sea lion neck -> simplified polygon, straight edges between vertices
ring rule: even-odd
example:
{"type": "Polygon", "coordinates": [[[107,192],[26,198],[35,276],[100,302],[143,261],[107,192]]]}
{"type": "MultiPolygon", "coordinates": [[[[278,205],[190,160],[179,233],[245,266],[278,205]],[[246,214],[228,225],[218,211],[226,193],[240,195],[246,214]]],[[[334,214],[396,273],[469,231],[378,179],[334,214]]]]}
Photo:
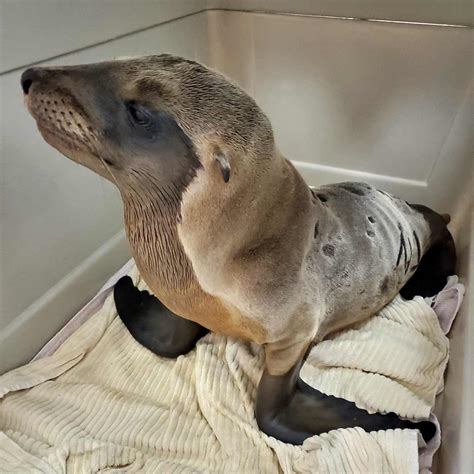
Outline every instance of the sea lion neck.
{"type": "Polygon", "coordinates": [[[180,216],[181,195],[182,190],[175,186],[159,186],[151,180],[147,181],[138,181],[121,190],[124,207],[124,216],[126,233],[131,246],[132,254],[141,273],[149,285],[153,282],[152,289],[155,293],[162,291],[185,291],[193,283],[193,274],[192,267],[185,253],[178,237],[177,226],[180,216]]]}

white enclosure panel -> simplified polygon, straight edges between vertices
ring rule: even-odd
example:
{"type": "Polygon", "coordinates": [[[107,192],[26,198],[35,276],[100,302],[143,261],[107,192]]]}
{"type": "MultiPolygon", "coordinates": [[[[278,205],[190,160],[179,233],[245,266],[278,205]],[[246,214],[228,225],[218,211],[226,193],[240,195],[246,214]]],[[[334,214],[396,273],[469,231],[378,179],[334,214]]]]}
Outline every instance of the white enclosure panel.
{"type": "Polygon", "coordinates": [[[362,1],[346,0],[0,0],[0,72],[6,71],[105,41],[124,34],[207,9],[223,8],[230,9],[256,10],[350,17],[372,19],[411,21],[473,25],[473,9],[471,0],[413,0],[401,2],[397,0],[366,0],[362,1]]]}
{"type": "MultiPolygon", "coordinates": [[[[472,77],[471,57],[472,47],[472,30],[463,28],[448,28],[413,25],[385,24],[321,18],[216,11],[209,12],[213,65],[237,80],[253,95],[272,120],[277,143],[284,155],[295,161],[310,183],[315,185],[342,180],[367,180],[410,199],[424,201],[430,200],[430,181],[468,91],[472,77]]],[[[453,155],[451,165],[460,169],[466,157],[465,153],[453,155]]],[[[464,117],[461,127],[469,124],[469,119],[464,117]]],[[[466,136],[459,146],[466,148],[466,136]]]]}
{"type": "Polygon", "coordinates": [[[474,25],[472,0],[334,0],[207,0],[208,7],[269,12],[278,12],[294,14],[304,14],[371,19],[446,24],[474,25]]]}
{"type": "MultiPolygon", "coordinates": [[[[123,226],[122,207],[119,194],[112,185],[86,169],[68,160],[44,142],[36,128],[35,123],[23,105],[19,70],[0,76],[0,88],[2,95],[1,120],[1,138],[2,146],[1,167],[2,185],[0,198],[1,240],[0,268],[1,272],[0,325],[0,347],[4,350],[7,337],[24,351],[22,360],[16,359],[16,365],[33,355],[33,346],[40,347],[93,293],[110,273],[121,265],[127,257],[126,245],[114,241],[114,237],[123,226]],[[86,280],[65,301],[62,285],[58,283],[103,245],[105,254],[115,251],[115,266],[105,265],[90,274],[94,282],[92,288],[86,280]],[[62,306],[56,321],[46,310],[55,296],[62,306]],[[52,287],[57,294],[48,294],[48,305],[38,303],[52,287]],[[42,319],[45,332],[42,337],[35,328],[42,319]],[[22,337],[14,338],[14,331],[22,337]]],[[[200,14],[62,57],[46,64],[73,64],[112,59],[124,55],[139,55],[170,52],[208,63],[208,49],[205,14],[200,14]]],[[[6,359],[0,355],[0,366],[6,359]]]]}
{"type": "Polygon", "coordinates": [[[99,43],[103,41],[202,10],[205,6],[205,0],[27,0],[0,0],[0,19],[1,23],[0,34],[0,72],[5,71],[99,43]]]}
{"type": "MultiPolygon", "coordinates": [[[[4,329],[0,329],[0,374],[9,369],[17,366],[30,360],[57,331],[81,308],[86,304],[102,285],[129,257],[128,243],[123,230],[121,230],[97,249],[84,260],[80,262],[64,277],[60,281],[50,288],[20,314],[4,329]]],[[[51,267],[59,264],[54,260],[43,273],[47,274],[51,267]]],[[[37,269],[31,268],[32,272],[42,273],[41,268],[37,269]]],[[[30,296],[26,293],[19,296],[24,297],[30,296]]],[[[17,285],[21,288],[21,282],[17,285]]]]}
{"type": "Polygon", "coordinates": [[[457,237],[461,238],[461,227],[465,225],[465,220],[469,220],[472,216],[473,207],[474,185],[474,97],[472,93],[474,84],[474,78],[465,92],[465,96],[454,119],[447,137],[434,165],[427,184],[427,190],[425,199],[426,203],[442,210],[453,213],[452,228],[457,237]],[[471,214],[464,209],[470,204],[471,214]]]}
{"type": "Polygon", "coordinates": [[[456,244],[459,265],[458,270],[461,279],[466,286],[466,293],[463,305],[454,323],[450,336],[450,361],[448,366],[445,389],[442,395],[442,406],[440,410],[443,437],[438,458],[438,467],[435,472],[444,474],[459,473],[474,473],[473,427],[474,419],[474,384],[473,380],[474,346],[474,200],[474,180],[472,176],[472,168],[466,167],[465,172],[467,176],[471,175],[464,188],[458,203],[453,224],[453,228],[456,234],[456,244]]]}

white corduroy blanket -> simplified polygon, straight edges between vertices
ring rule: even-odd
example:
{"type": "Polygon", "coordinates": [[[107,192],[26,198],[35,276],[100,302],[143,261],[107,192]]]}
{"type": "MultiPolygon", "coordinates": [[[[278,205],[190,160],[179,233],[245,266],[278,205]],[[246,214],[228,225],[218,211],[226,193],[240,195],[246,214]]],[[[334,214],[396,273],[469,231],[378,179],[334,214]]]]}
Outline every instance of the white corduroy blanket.
{"type": "MultiPolygon", "coordinates": [[[[413,473],[429,468],[433,451],[439,446],[439,433],[427,448],[415,430],[394,430],[366,433],[360,429],[342,429],[308,439],[303,446],[290,446],[267,436],[258,429],[254,416],[254,400],[263,365],[263,352],[261,347],[211,333],[204,337],[192,352],[175,360],[161,359],[136,343],[119,319],[109,289],[105,300],[53,353],[0,376],[0,472],[84,473],[108,471],[175,473],[271,473],[275,472],[298,473],[384,472],[413,473]]],[[[302,371],[302,379],[326,393],[345,398],[370,411],[393,411],[404,417],[420,419],[429,417],[437,394],[443,387],[443,375],[448,359],[448,340],[441,330],[436,313],[420,298],[407,302],[398,297],[374,317],[317,345],[312,351],[302,371]]],[[[143,288],[137,272],[134,268],[131,277],[143,288]]]]}

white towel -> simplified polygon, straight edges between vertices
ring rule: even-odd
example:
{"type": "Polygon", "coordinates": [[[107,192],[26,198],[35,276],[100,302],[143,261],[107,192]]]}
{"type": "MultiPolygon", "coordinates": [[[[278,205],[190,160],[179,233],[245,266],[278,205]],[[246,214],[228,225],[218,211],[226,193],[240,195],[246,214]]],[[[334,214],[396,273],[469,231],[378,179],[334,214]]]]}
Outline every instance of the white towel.
{"type": "MultiPolygon", "coordinates": [[[[415,430],[391,430],[367,433],[360,429],[342,429],[308,439],[303,446],[291,446],[267,436],[258,429],[254,416],[254,400],[264,361],[262,348],[211,333],[199,341],[195,350],[175,360],[160,358],[139,345],[129,334],[118,317],[110,290],[103,306],[74,331],[53,353],[3,375],[0,381],[0,472],[83,473],[109,471],[175,473],[197,472],[284,473],[386,472],[415,473],[428,466],[419,464],[419,450],[425,446],[415,430]]],[[[407,302],[398,297],[373,318],[316,345],[302,370],[302,379],[326,393],[345,398],[370,411],[393,411],[407,418],[428,418],[443,381],[443,375],[448,359],[448,340],[440,328],[436,314],[421,297],[407,302]]],[[[142,289],[144,285],[134,268],[131,276],[142,289]]],[[[439,435],[432,443],[428,461],[439,443],[439,435]]]]}

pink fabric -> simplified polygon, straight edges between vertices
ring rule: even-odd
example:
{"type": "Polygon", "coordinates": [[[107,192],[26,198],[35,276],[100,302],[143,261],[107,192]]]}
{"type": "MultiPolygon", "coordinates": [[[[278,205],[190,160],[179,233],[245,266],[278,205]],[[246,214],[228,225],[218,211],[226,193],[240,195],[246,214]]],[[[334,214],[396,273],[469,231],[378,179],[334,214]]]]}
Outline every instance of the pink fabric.
{"type": "Polygon", "coordinates": [[[442,329],[445,334],[448,334],[452,326],[454,320],[462,303],[465,292],[465,288],[456,275],[454,275],[449,277],[446,285],[442,291],[432,298],[426,298],[425,301],[433,308],[437,315],[442,329]]]}

